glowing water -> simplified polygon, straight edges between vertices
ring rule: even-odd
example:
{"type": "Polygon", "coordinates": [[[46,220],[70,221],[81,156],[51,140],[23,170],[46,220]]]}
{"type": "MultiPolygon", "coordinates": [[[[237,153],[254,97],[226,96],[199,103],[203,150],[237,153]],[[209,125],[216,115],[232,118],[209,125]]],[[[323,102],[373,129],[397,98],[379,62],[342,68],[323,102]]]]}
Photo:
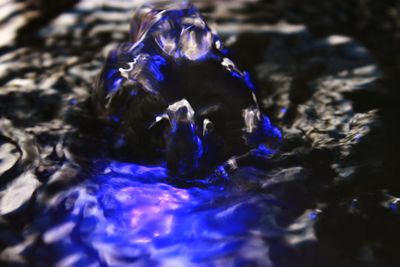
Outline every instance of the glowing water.
{"type": "Polygon", "coordinates": [[[64,259],[56,264],[60,266],[96,266],[98,261],[107,266],[242,266],[248,264],[259,266],[270,266],[268,247],[263,238],[273,236],[279,231],[273,220],[272,212],[279,210],[279,206],[265,195],[256,194],[225,185],[205,185],[201,187],[179,188],[166,183],[167,176],[163,167],[147,167],[133,164],[113,162],[102,165],[101,171],[57,200],[55,214],[64,214],[65,218],[59,218],[59,222],[44,234],[44,240],[48,245],[57,247],[58,258],[64,259]]]}

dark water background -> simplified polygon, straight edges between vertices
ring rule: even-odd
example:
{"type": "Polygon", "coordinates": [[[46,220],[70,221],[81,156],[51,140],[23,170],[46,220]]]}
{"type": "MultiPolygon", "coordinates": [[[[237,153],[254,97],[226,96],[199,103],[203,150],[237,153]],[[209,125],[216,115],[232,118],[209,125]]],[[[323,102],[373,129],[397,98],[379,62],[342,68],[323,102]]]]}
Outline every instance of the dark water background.
{"type": "Polygon", "coordinates": [[[197,184],[183,187],[169,182],[162,164],[149,163],[140,158],[130,158],[129,149],[118,146],[118,137],[94,115],[89,102],[90,90],[111,45],[126,39],[131,11],[138,2],[132,1],[0,1],[0,102],[0,266],[320,266],[396,266],[399,231],[398,197],[399,193],[398,172],[398,93],[399,1],[200,1],[196,3],[209,22],[213,22],[241,68],[249,70],[263,98],[263,109],[284,132],[284,142],[280,153],[268,162],[240,169],[224,184],[197,184]]]}

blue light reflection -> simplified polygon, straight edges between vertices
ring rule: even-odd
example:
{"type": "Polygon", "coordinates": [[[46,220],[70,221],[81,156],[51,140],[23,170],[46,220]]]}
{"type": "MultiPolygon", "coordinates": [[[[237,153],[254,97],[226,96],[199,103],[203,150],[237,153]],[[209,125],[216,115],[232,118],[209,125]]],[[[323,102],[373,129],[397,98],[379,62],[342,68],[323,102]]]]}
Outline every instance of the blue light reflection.
{"type": "MultiPolygon", "coordinates": [[[[236,266],[244,261],[260,266],[269,266],[268,246],[263,238],[273,236],[280,232],[271,214],[280,209],[279,205],[265,195],[255,194],[228,184],[220,185],[208,185],[201,187],[179,188],[167,183],[168,178],[165,168],[161,166],[152,167],[120,162],[98,163],[103,167],[89,179],[69,192],[64,198],[59,200],[59,208],[64,209],[68,199],[73,199],[73,206],[61,224],[56,226],[45,234],[45,242],[51,242],[60,231],[55,230],[73,221],[77,225],[71,236],[61,239],[63,251],[81,251],[83,246],[86,250],[95,251],[106,266],[152,266],[216,266],[236,266]]],[[[77,260],[68,266],[79,266],[83,261],[77,260]]],[[[91,260],[85,259],[85,264],[91,260]]]]}

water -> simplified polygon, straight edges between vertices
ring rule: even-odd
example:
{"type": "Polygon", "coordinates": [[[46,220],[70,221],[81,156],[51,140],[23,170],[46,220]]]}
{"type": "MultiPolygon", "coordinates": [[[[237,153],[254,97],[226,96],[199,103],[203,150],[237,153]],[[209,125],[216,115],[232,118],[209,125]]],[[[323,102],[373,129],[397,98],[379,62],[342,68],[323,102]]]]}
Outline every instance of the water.
{"type": "Polygon", "coordinates": [[[166,182],[168,177],[164,168],[160,166],[147,167],[130,163],[116,162],[101,162],[97,172],[85,181],[57,197],[47,216],[51,221],[52,227],[45,232],[43,239],[48,251],[54,251],[53,259],[63,259],[53,264],[57,266],[238,266],[272,266],[269,257],[269,247],[264,238],[278,236],[284,231],[277,226],[275,218],[281,209],[281,204],[269,196],[232,186],[228,183],[223,185],[204,184],[200,187],[180,188],[166,182]]]}
{"type": "MultiPolygon", "coordinates": [[[[385,177],[391,173],[390,168],[381,169],[382,140],[389,140],[391,149],[395,138],[382,138],[379,118],[375,103],[370,104],[370,94],[385,88],[372,82],[380,76],[376,63],[365,48],[351,39],[337,35],[316,40],[304,25],[291,25],[284,22],[295,13],[297,22],[311,26],[322,25],[325,33],[346,34],[353,31],[340,31],[336,24],[326,24],[326,12],[321,18],[305,15],[302,7],[286,12],[290,7],[268,6],[252,1],[213,2],[206,12],[218,20],[218,32],[223,34],[237,55],[238,64],[245,63],[258,78],[264,104],[279,113],[278,120],[285,126],[286,155],[267,172],[240,168],[222,185],[197,182],[184,188],[169,181],[162,166],[152,167],[120,162],[99,162],[91,172],[83,163],[79,168],[79,184],[68,166],[71,155],[62,155],[62,144],[75,134],[81,138],[72,156],[81,160],[89,150],[91,155],[109,154],[100,140],[110,144],[109,136],[103,140],[97,137],[98,125],[91,127],[86,112],[79,112],[94,81],[94,76],[100,69],[100,56],[111,43],[126,41],[127,25],[131,7],[143,1],[110,1],[81,0],[76,8],[66,10],[54,20],[40,28],[40,41],[32,46],[39,24],[27,22],[31,26],[14,33],[26,41],[27,47],[12,46],[3,51],[4,60],[1,127],[0,166],[2,190],[0,200],[1,225],[0,232],[0,266],[275,266],[279,267],[320,266],[396,266],[398,222],[397,195],[385,200],[382,206],[378,196],[393,184],[385,177]],[[94,128],[95,134],[88,134],[88,128],[94,128]],[[275,25],[262,23],[282,21],[275,25]],[[375,152],[375,143],[380,144],[375,152]]],[[[20,3],[9,3],[4,6],[16,6],[5,13],[5,29],[19,30],[11,25],[23,14],[20,3]]],[[[238,72],[230,62],[221,58],[229,79],[243,79],[249,89],[253,87],[245,72],[238,72]]],[[[156,79],[142,81],[157,88],[153,82],[168,77],[156,69],[164,62],[155,56],[154,64],[144,64],[156,79]]],[[[210,39],[205,38],[198,53],[177,53],[178,58],[202,60],[210,39]]],[[[158,39],[161,48],[169,57],[176,48],[168,33],[158,39]]],[[[193,31],[194,39],[185,30],[181,48],[189,48],[200,31],[193,31]]],[[[121,123],[120,116],[109,116],[110,121],[121,123]]],[[[214,78],[199,79],[205,82],[219,79],[221,71],[214,78]]],[[[379,37],[372,34],[373,45],[379,37]]],[[[218,119],[209,120],[219,126],[218,119]]],[[[120,66],[127,72],[129,65],[120,66]]],[[[92,160],[91,156],[79,162],[92,160]]]]}
{"type": "Polygon", "coordinates": [[[271,123],[269,117],[261,112],[258,103],[262,101],[257,98],[257,91],[252,82],[248,72],[240,70],[230,58],[230,53],[223,45],[220,38],[207,24],[195,6],[184,4],[170,7],[154,7],[144,6],[135,10],[131,23],[130,36],[131,42],[120,43],[110,51],[93,89],[92,98],[99,114],[119,129],[126,142],[136,149],[152,153],[160,150],[164,151],[169,174],[178,177],[198,177],[216,170],[224,176],[225,172],[230,172],[249,157],[248,152],[256,158],[268,159],[275,151],[283,139],[280,130],[271,123]]]}

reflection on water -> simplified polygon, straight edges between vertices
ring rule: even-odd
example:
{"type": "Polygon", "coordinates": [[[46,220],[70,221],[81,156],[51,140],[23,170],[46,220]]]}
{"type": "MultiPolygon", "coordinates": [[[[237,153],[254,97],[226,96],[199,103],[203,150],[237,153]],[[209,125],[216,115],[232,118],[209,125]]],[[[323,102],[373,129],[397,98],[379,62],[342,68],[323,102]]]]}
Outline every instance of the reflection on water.
{"type": "Polygon", "coordinates": [[[279,207],[265,195],[254,194],[236,189],[232,191],[228,185],[211,185],[201,187],[179,188],[166,183],[165,169],[161,167],[147,167],[133,164],[112,162],[108,164],[84,183],[71,190],[64,196],[58,199],[54,214],[64,214],[58,218],[59,222],[44,234],[44,242],[53,247],[57,243],[55,251],[62,260],[57,262],[57,266],[99,266],[98,262],[105,266],[269,266],[268,247],[263,238],[275,235],[278,231],[273,219],[273,214],[279,207]]]}

